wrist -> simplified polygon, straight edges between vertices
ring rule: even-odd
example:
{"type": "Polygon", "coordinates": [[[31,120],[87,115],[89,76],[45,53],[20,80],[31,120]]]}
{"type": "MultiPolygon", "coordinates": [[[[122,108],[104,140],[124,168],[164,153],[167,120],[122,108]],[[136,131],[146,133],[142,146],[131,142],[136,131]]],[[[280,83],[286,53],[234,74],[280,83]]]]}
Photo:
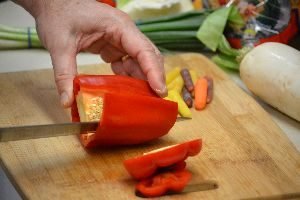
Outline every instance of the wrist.
{"type": "Polygon", "coordinates": [[[22,7],[27,11],[35,18],[39,15],[40,11],[42,6],[41,5],[45,4],[45,0],[11,0],[22,7]]]}

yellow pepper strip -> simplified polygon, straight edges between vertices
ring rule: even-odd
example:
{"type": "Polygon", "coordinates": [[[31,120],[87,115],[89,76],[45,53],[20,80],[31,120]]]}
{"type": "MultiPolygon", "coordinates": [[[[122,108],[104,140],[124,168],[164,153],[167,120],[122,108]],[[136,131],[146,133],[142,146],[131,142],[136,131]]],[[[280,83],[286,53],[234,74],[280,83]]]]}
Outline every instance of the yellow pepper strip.
{"type": "Polygon", "coordinates": [[[197,72],[196,71],[191,69],[192,70],[189,70],[194,86],[195,85],[198,78],[197,72]]]}
{"type": "Polygon", "coordinates": [[[180,115],[183,117],[192,118],[192,114],[190,110],[182,98],[179,92],[178,92],[174,90],[170,90],[168,93],[168,97],[165,98],[172,100],[171,101],[177,102],[178,106],[178,110],[180,115]]]}
{"type": "Polygon", "coordinates": [[[170,90],[175,90],[179,93],[181,92],[184,85],[184,82],[181,76],[179,74],[171,83],[167,85],[167,89],[170,90]]]}
{"type": "Polygon", "coordinates": [[[168,84],[172,82],[176,77],[180,75],[180,68],[178,67],[176,67],[170,71],[166,74],[166,84],[168,84]]]}

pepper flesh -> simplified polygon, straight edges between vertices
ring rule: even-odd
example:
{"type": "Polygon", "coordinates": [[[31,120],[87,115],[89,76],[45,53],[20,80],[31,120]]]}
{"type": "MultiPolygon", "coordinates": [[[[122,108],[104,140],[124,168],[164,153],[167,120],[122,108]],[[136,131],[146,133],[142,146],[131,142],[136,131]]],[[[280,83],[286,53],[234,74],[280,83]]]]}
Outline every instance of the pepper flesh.
{"type": "Polygon", "coordinates": [[[190,156],[194,156],[198,154],[201,150],[202,146],[202,140],[200,139],[190,141],[175,145],[149,152],[141,156],[125,160],[124,165],[127,170],[131,176],[137,180],[145,179],[152,176],[154,174],[160,169],[165,168],[181,163],[185,160],[190,156]]]}
{"type": "MultiPolygon", "coordinates": [[[[122,145],[138,144],[152,140],[167,134],[174,124],[177,118],[177,113],[178,111],[176,103],[159,98],[152,90],[147,82],[140,80],[124,76],[112,75],[79,75],[74,80],[74,97],[81,93],[86,93],[93,97],[98,96],[102,98],[103,106],[100,119],[100,123],[96,132],[92,133],[81,134],[81,142],[86,147],[122,145]]],[[[77,97],[72,106],[72,121],[80,121],[77,103],[77,97]]]]}
{"type": "Polygon", "coordinates": [[[137,192],[141,193],[144,197],[156,197],[161,196],[169,192],[172,192],[177,193],[182,192],[186,185],[187,185],[191,178],[191,173],[188,171],[184,169],[180,170],[176,170],[168,172],[163,172],[158,174],[153,177],[143,180],[140,181],[136,186],[136,188],[137,192]]]}

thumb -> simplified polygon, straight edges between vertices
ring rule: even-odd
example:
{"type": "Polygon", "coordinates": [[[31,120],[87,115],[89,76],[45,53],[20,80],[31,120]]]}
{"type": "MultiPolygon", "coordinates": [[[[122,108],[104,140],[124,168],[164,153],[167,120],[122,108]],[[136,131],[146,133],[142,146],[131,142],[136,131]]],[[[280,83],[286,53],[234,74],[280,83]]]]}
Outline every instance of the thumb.
{"type": "Polygon", "coordinates": [[[63,107],[67,108],[71,106],[74,100],[73,91],[73,80],[76,74],[77,74],[76,55],[76,50],[71,50],[71,48],[67,49],[63,48],[63,50],[59,50],[52,52],[50,52],[54,71],[55,80],[58,92],[60,96],[60,102],[63,107]]]}

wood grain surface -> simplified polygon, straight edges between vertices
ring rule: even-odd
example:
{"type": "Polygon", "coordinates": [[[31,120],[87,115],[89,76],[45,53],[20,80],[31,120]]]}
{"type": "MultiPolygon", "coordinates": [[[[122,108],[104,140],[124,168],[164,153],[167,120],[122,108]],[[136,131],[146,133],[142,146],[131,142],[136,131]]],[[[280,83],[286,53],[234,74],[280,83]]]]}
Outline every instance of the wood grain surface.
{"type": "MultiPolygon", "coordinates": [[[[155,141],[142,145],[85,151],[75,136],[67,136],[1,143],[0,147],[1,163],[20,194],[24,199],[140,199],[135,196],[134,189],[135,182],[129,177],[122,164],[123,160],[163,146],[174,144],[197,138],[202,138],[204,142],[202,151],[198,156],[189,158],[187,168],[193,173],[192,185],[208,180],[215,180],[218,184],[218,189],[205,191],[199,191],[162,197],[161,199],[241,199],[264,197],[274,199],[291,197],[300,198],[300,155],[293,145],[265,111],[249,96],[231,81],[222,70],[217,67],[205,57],[199,54],[179,54],[165,57],[166,71],[176,66],[192,68],[198,71],[199,75],[209,75],[214,78],[215,84],[214,98],[204,111],[199,112],[192,110],[193,116],[192,120],[177,122],[168,135],[155,141]]],[[[66,122],[70,120],[69,111],[61,109],[53,78],[53,72],[49,70],[0,74],[0,126],[66,122]]],[[[109,65],[80,66],[79,72],[84,73],[111,74],[109,65]]]]}

